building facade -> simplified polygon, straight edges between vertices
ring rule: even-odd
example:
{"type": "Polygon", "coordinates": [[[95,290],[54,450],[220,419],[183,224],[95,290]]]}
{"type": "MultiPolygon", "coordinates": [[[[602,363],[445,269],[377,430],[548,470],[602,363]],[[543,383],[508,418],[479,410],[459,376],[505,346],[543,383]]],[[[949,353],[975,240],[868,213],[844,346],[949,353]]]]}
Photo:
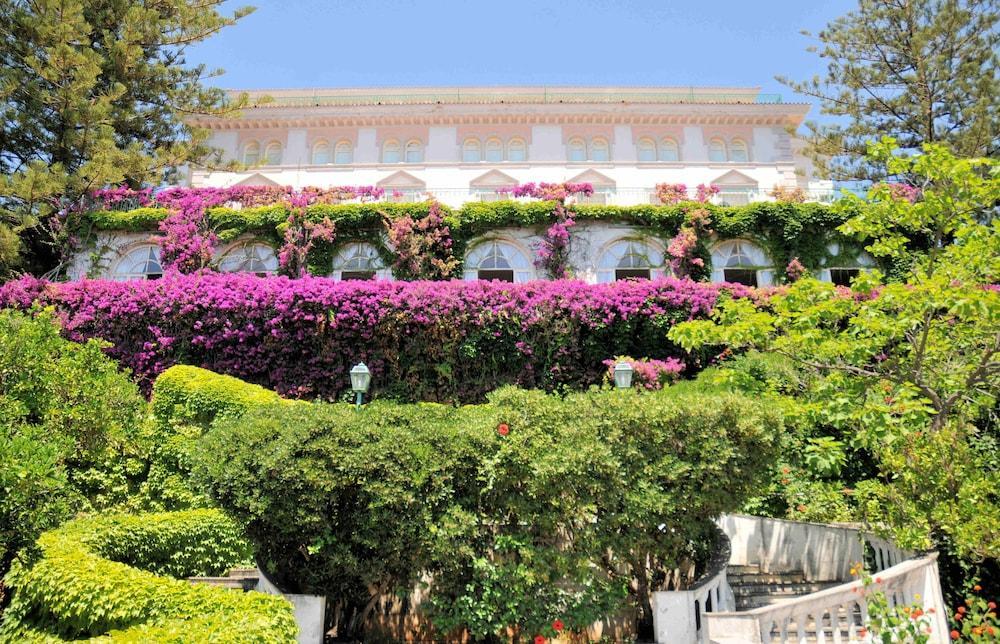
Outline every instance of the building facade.
{"type": "MultiPolygon", "coordinates": [[[[238,161],[243,170],[189,168],[186,174],[190,187],[275,186],[307,187],[374,186],[383,189],[385,201],[416,202],[432,198],[455,209],[469,202],[509,199],[508,187],[529,182],[589,182],[595,192],[575,202],[624,206],[657,203],[656,184],[683,184],[693,199],[699,185],[716,186],[715,204],[737,205],[774,200],[774,189],[795,190],[809,201],[830,201],[834,193],[830,182],[816,181],[793,133],[807,114],[808,105],[787,103],[753,89],[715,88],[566,88],[510,87],[305,90],[264,91],[250,95],[250,105],[238,119],[203,118],[193,122],[211,131],[209,143],[222,152],[222,162],[238,161]]],[[[621,222],[590,221],[574,228],[570,266],[574,277],[592,282],[670,275],[666,241],[621,222]]],[[[497,229],[468,244],[461,273],[465,279],[495,279],[522,282],[543,277],[534,260],[543,229],[497,229]]],[[[146,235],[106,230],[70,267],[70,277],[93,275],[129,279],[159,275],[158,246],[146,235]]],[[[778,268],[754,239],[716,239],[711,247],[712,279],[758,285],[773,284],[778,268]]],[[[335,279],[393,279],[382,253],[369,242],[344,239],[327,273],[335,279]]],[[[246,237],[223,246],[216,255],[219,270],[273,273],[278,269],[273,246],[246,237]]],[[[820,278],[842,283],[873,264],[870,257],[852,254],[842,261],[812,268],[820,278]]]]}

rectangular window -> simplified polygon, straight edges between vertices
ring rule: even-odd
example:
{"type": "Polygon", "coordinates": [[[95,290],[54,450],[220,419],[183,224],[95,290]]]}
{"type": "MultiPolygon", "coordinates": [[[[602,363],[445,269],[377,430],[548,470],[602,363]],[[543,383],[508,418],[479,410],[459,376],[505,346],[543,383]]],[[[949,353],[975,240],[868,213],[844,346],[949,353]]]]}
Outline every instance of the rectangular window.
{"type": "Polygon", "coordinates": [[[618,281],[630,279],[650,279],[650,269],[615,269],[615,280],[618,281]]]}
{"type": "Polygon", "coordinates": [[[749,286],[758,287],[757,271],[750,269],[724,269],[724,281],[743,284],[749,286]]]}
{"type": "Polygon", "coordinates": [[[860,274],[860,269],[852,268],[833,268],[829,270],[832,283],[838,286],[850,286],[852,280],[860,274]]]}
{"type": "Polygon", "coordinates": [[[489,269],[485,269],[477,271],[477,278],[481,280],[494,281],[499,281],[513,283],[514,281],[514,274],[513,270],[489,269]]]}

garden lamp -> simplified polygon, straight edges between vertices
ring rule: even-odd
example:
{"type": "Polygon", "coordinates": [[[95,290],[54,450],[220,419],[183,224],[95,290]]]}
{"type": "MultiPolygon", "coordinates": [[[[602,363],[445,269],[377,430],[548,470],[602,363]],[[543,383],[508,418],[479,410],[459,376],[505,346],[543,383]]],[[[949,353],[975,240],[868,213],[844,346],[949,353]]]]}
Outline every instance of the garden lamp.
{"type": "Polygon", "coordinates": [[[363,394],[368,390],[370,384],[371,376],[370,371],[364,363],[360,362],[351,369],[350,374],[352,389],[356,394],[356,406],[360,408],[362,401],[363,394]]]}
{"type": "Polygon", "coordinates": [[[627,389],[631,388],[633,372],[633,367],[627,362],[621,361],[616,363],[614,369],[614,379],[616,388],[621,389],[627,389]]]}

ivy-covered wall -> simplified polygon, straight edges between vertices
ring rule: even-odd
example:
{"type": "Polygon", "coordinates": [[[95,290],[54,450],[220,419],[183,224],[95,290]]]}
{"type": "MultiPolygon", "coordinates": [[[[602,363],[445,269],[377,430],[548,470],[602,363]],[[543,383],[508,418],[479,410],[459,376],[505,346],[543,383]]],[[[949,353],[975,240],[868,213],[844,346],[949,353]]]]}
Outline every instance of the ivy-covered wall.
{"type": "MultiPolygon", "coordinates": [[[[749,238],[764,248],[779,274],[792,258],[797,257],[808,268],[817,269],[833,258],[827,247],[832,242],[838,242],[843,256],[845,247],[861,249],[839,234],[835,229],[854,212],[817,203],[758,202],[743,206],[720,206],[692,202],[669,205],[612,206],[608,205],[573,205],[573,218],[579,222],[600,222],[627,224],[665,242],[677,234],[689,211],[701,207],[710,213],[710,227],[716,239],[749,238]]],[[[370,203],[316,204],[307,207],[307,218],[318,223],[327,218],[336,225],[336,239],[332,244],[317,242],[310,253],[309,265],[315,274],[328,275],[333,250],[339,245],[355,241],[367,241],[379,248],[388,264],[393,260],[392,252],[385,245],[385,223],[406,216],[419,220],[429,212],[430,203],[370,203]]],[[[440,206],[453,240],[455,256],[461,258],[470,242],[494,230],[506,228],[528,228],[540,234],[553,220],[555,202],[546,201],[469,202],[457,209],[440,206]]],[[[222,242],[250,236],[279,246],[290,211],[288,204],[280,204],[239,209],[219,207],[207,210],[208,220],[222,242]]],[[[153,232],[169,212],[164,208],[140,208],[126,211],[94,211],[84,217],[84,236],[97,231],[153,232]]],[[[708,265],[710,260],[705,240],[700,240],[698,253],[708,265]]]]}

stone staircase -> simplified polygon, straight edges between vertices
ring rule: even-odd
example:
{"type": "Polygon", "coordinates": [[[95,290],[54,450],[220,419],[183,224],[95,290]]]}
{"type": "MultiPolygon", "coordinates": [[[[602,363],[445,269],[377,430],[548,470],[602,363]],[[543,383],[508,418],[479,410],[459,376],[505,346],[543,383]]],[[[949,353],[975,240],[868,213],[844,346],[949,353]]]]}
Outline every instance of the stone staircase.
{"type": "Polygon", "coordinates": [[[729,565],[728,570],[728,581],[734,595],[737,612],[776,604],[800,596],[805,595],[838,585],[843,582],[807,582],[802,571],[787,571],[778,573],[762,572],[759,566],[745,565],[729,565]]]}
{"type": "Polygon", "coordinates": [[[255,568],[234,568],[229,570],[226,576],[214,577],[192,577],[188,578],[188,582],[208,585],[242,591],[244,592],[256,589],[259,579],[259,571],[255,568]]]}

